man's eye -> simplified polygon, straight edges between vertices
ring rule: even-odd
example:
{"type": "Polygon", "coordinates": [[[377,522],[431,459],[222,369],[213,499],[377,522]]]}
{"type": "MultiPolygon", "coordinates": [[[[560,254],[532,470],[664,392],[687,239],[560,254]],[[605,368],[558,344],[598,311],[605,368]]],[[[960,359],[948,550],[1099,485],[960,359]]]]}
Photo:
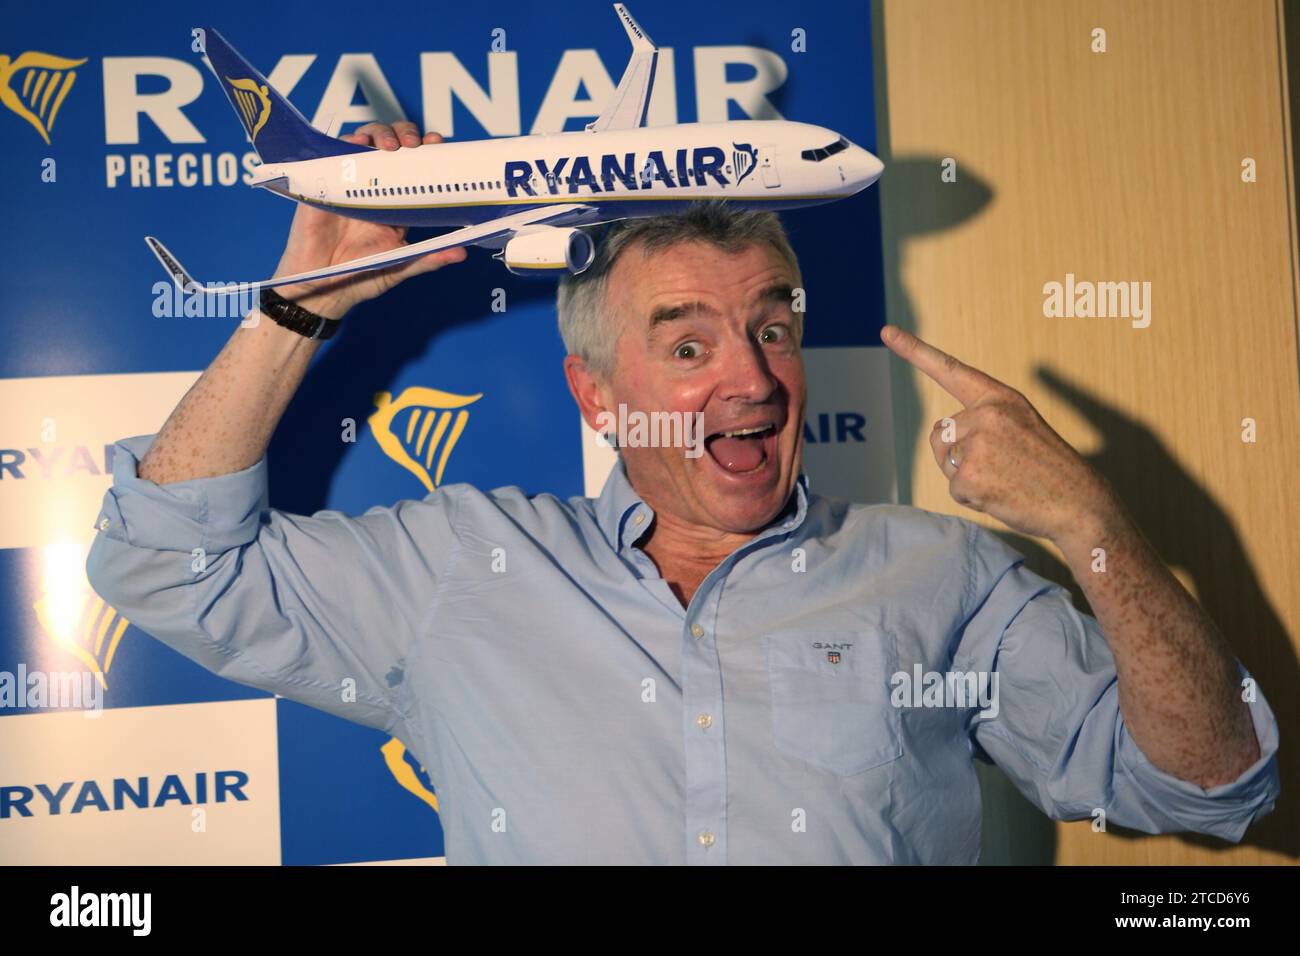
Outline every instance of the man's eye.
{"type": "Polygon", "coordinates": [[[784,341],[789,335],[789,331],[784,325],[774,325],[766,328],[760,335],[760,341],[767,343],[778,343],[784,341]]]}
{"type": "Polygon", "coordinates": [[[679,358],[688,359],[698,357],[699,351],[699,343],[693,342],[681,344],[675,351],[675,355],[679,358]]]}

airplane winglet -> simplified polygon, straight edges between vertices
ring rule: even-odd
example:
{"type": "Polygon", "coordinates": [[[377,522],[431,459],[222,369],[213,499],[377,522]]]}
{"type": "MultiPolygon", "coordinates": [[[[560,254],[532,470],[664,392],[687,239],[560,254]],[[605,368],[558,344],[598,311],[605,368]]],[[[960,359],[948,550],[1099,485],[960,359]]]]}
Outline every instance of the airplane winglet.
{"type": "Polygon", "coordinates": [[[217,295],[235,295],[258,290],[265,285],[283,284],[285,280],[270,280],[261,282],[221,283],[200,283],[184,268],[170,251],[156,237],[146,236],[145,241],[155,256],[177,285],[187,295],[201,292],[217,295]]]}
{"type": "Polygon", "coordinates": [[[585,130],[594,132],[623,129],[633,129],[645,126],[657,68],[658,48],[622,3],[614,3],[614,7],[632,45],[632,55],[614,95],[596,120],[586,126],[585,130]]]}
{"type": "Polygon", "coordinates": [[[634,50],[657,50],[656,46],[651,39],[632,16],[624,4],[616,3],[614,7],[620,18],[634,50]]]}
{"type": "Polygon", "coordinates": [[[151,236],[145,236],[145,242],[163,267],[182,290],[182,291],[188,293],[201,287],[159,240],[151,236]]]}

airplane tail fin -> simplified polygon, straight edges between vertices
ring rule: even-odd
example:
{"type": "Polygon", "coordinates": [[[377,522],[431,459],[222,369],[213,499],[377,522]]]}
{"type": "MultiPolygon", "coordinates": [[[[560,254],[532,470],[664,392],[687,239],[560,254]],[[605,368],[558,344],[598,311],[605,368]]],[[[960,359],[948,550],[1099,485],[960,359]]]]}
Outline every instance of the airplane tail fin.
{"type": "Polygon", "coordinates": [[[584,128],[588,131],[599,131],[640,128],[647,124],[649,104],[655,80],[659,49],[642,29],[622,3],[615,3],[614,8],[620,18],[633,49],[632,55],[614,95],[596,119],[584,128]]]}
{"type": "Polygon", "coordinates": [[[292,162],[330,156],[371,151],[369,147],[352,144],[329,136],[312,126],[292,104],[275,90],[264,77],[235,50],[216,29],[207,26],[204,30],[205,59],[242,123],[255,150],[264,163],[292,162]]]}

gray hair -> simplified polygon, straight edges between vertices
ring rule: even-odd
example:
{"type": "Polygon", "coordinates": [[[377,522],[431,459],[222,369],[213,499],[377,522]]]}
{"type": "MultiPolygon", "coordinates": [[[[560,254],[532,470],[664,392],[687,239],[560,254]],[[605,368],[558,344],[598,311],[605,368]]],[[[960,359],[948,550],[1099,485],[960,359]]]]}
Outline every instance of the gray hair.
{"type": "MultiPolygon", "coordinates": [[[[776,213],[738,209],[724,200],[694,200],[681,214],[615,221],[603,227],[603,233],[595,233],[596,247],[593,263],[581,274],[563,276],[558,285],[557,306],[559,331],[569,354],[577,354],[594,375],[607,381],[613,372],[617,334],[611,334],[609,318],[615,310],[606,297],[608,277],[621,254],[639,242],[644,254],[652,254],[682,242],[706,241],[729,253],[740,253],[755,244],[768,244],[792,268],[795,288],[803,286],[798,262],[776,213]]],[[[794,333],[797,341],[802,339],[803,315],[796,310],[794,333]]]]}

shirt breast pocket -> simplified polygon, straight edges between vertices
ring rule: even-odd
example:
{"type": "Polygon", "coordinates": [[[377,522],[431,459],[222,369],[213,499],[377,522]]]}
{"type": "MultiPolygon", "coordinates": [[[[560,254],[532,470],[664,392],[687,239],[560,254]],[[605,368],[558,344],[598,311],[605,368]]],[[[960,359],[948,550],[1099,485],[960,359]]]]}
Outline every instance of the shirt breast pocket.
{"type": "Polygon", "coordinates": [[[849,776],[890,762],[902,756],[900,714],[890,701],[890,679],[897,667],[892,635],[878,628],[851,632],[782,632],[764,637],[771,693],[774,745],[778,751],[836,774],[849,776]]]}

